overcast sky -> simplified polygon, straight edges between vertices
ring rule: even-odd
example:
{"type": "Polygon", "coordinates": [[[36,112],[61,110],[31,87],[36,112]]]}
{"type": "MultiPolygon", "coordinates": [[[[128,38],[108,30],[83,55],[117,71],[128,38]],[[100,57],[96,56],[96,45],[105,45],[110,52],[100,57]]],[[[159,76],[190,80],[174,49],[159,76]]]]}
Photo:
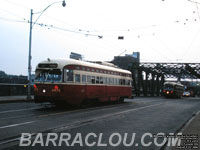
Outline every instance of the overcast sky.
{"type": "MultiPolygon", "coordinates": [[[[37,63],[48,58],[69,58],[70,52],[76,52],[84,55],[86,60],[105,61],[109,61],[124,51],[129,54],[133,52],[140,52],[141,60],[143,62],[200,62],[200,0],[196,0],[198,4],[185,0],[66,0],[66,7],[62,7],[62,3],[55,4],[48,8],[33,27],[32,46],[32,71],[34,71],[37,63]],[[118,36],[124,36],[124,40],[118,40],[118,36]],[[98,37],[103,35],[103,39],[98,37]]],[[[33,12],[39,12],[46,8],[51,3],[56,2],[56,0],[0,0],[0,69],[9,74],[27,75],[28,61],[29,29],[30,9],[33,9],[33,12]]],[[[34,22],[40,14],[33,14],[33,20],[34,22]]]]}

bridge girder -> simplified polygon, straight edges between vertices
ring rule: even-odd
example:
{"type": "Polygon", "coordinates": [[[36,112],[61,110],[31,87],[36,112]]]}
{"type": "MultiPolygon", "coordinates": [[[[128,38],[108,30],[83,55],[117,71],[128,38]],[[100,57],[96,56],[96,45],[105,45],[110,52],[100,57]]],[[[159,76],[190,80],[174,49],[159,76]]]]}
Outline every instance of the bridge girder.
{"type": "Polygon", "coordinates": [[[148,69],[152,71],[160,74],[164,74],[166,78],[179,78],[186,79],[184,78],[191,79],[200,79],[200,63],[152,63],[142,62],[144,63],[140,63],[138,67],[140,68],[140,67],[148,69]]]}

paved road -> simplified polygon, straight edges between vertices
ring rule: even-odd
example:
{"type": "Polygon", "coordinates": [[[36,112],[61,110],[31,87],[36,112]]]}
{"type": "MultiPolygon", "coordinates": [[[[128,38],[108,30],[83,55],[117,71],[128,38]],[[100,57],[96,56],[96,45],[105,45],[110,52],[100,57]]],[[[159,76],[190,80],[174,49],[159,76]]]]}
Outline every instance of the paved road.
{"type": "MultiPolygon", "coordinates": [[[[150,136],[160,133],[168,134],[171,133],[177,133],[190,118],[200,110],[200,99],[196,98],[169,99],[159,98],[136,98],[132,100],[128,98],[124,104],[93,106],[82,108],[59,108],[48,105],[42,106],[37,104],[31,103],[0,104],[0,149],[48,149],[118,149],[162,149],[165,141],[161,138],[155,141],[154,140],[156,139],[150,136]],[[30,144],[36,146],[22,147],[19,146],[19,140],[21,136],[21,133],[32,133],[30,144]],[[48,144],[46,139],[60,138],[65,139],[59,144],[59,140],[51,141],[48,144]],[[43,143],[49,145],[41,147],[43,143]],[[148,145],[146,148],[144,144],[148,145]]],[[[27,144],[26,140],[21,144],[27,144]]],[[[23,137],[27,139],[27,135],[23,137]]]]}

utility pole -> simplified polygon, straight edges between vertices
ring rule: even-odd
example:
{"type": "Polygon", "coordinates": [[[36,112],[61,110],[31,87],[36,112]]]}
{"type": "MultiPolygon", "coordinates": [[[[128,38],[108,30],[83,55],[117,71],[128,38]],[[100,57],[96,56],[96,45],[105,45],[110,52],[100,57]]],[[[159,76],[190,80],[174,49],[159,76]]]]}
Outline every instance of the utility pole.
{"type": "Polygon", "coordinates": [[[31,8],[30,19],[30,26],[29,41],[29,48],[28,63],[28,91],[27,100],[31,100],[31,85],[32,81],[31,76],[31,69],[32,71],[31,62],[32,56],[31,55],[31,51],[32,37],[32,21],[33,11],[31,8]]]}
{"type": "Polygon", "coordinates": [[[31,70],[32,72],[31,61],[32,57],[31,54],[32,34],[33,25],[34,25],[45,11],[51,6],[57,3],[61,3],[62,1],[62,6],[65,7],[66,5],[65,0],[61,1],[55,2],[49,5],[43,10],[40,12],[33,13],[33,9],[31,9],[30,18],[30,26],[29,41],[29,46],[28,61],[28,87],[27,100],[31,100],[31,82],[32,84],[31,77],[31,70]],[[33,14],[40,14],[34,23],[33,24],[32,17],[33,19],[33,14]]]}

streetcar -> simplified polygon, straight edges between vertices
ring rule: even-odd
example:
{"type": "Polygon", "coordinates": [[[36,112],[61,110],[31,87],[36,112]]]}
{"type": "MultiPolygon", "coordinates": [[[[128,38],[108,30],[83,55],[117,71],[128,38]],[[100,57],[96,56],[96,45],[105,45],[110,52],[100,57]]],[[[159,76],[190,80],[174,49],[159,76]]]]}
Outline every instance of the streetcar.
{"type": "Polygon", "coordinates": [[[132,95],[132,75],[130,71],[125,70],[118,68],[112,64],[108,63],[95,63],[83,61],[72,59],[48,59],[41,62],[37,65],[35,73],[34,90],[34,101],[37,103],[49,102],[57,104],[63,103],[74,105],[78,105],[82,104],[86,102],[95,101],[103,102],[114,101],[122,101],[126,98],[130,98],[132,95]]]}
{"type": "Polygon", "coordinates": [[[180,84],[182,83],[170,82],[165,82],[163,88],[163,94],[165,97],[180,98],[182,95],[184,91],[184,85],[180,84]]]}

